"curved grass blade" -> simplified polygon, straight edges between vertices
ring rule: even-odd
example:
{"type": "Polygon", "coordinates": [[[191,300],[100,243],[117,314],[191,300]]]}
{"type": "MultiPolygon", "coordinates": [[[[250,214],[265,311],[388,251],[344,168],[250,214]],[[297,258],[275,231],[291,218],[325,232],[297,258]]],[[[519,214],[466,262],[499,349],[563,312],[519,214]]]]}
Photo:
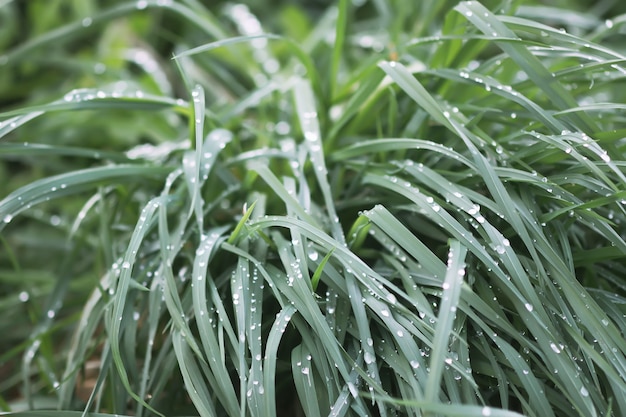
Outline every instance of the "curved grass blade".
{"type": "Polygon", "coordinates": [[[45,112],[41,111],[34,112],[28,113],[24,115],[11,117],[11,118],[0,122],[0,139],[16,129],[21,126],[37,117],[41,116],[45,112]]]}
{"type": "MultiPolygon", "coordinates": [[[[579,104],[564,87],[554,78],[554,74],[547,69],[542,62],[523,45],[495,40],[496,44],[512,59],[516,62],[519,66],[550,99],[559,110],[575,107],[579,104]]],[[[497,37],[513,38],[517,36],[499,19],[477,1],[466,1],[459,4],[454,8],[486,35],[497,37]]],[[[575,114],[569,119],[575,125],[580,127],[590,134],[598,130],[597,125],[586,115],[575,114]]]]}
{"type": "Polygon", "coordinates": [[[446,275],[443,284],[443,290],[435,334],[433,340],[432,352],[430,358],[430,370],[424,396],[425,401],[437,401],[444,364],[449,351],[448,345],[453,323],[456,316],[457,307],[461,293],[461,289],[465,272],[465,257],[468,250],[457,241],[453,240],[450,245],[446,275]]]}
{"type": "Polygon", "coordinates": [[[221,351],[219,340],[216,335],[214,321],[218,319],[209,311],[210,302],[207,298],[207,285],[211,284],[211,275],[208,269],[210,261],[215,257],[219,243],[224,239],[223,234],[227,228],[213,229],[209,234],[203,235],[195,255],[192,276],[192,296],[194,313],[200,339],[208,366],[211,371],[212,385],[217,392],[218,396],[230,415],[236,415],[239,405],[236,394],[230,381],[223,383],[218,383],[221,379],[220,375],[224,375],[228,373],[225,362],[221,360],[221,356],[217,353],[221,351]]]}
{"type": "Polygon", "coordinates": [[[317,383],[315,382],[314,369],[311,361],[312,355],[304,349],[301,344],[292,350],[291,355],[291,363],[293,379],[302,405],[306,412],[307,417],[321,417],[322,414],[319,408],[318,394],[316,389],[317,383]]]}
{"type": "Polygon", "coordinates": [[[288,38],[278,35],[267,33],[266,34],[242,36],[219,40],[184,51],[174,56],[174,59],[179,59],[184,57],[191,56],[226,46],[246,42],[253,41],[257,39],[279,40],[285,42],[289,49],[307,70],[307,74],[316,93],[321,97],[322,88],[316,68],[310,56],[295,42],[288,38]]]}
{"type": "Polygon", "coordinates": [[[273,172],[269,170],[267,166],[258,161],[253,161],[248,164],[250,169],[258,173],[261,177],[274,191],[284,202],[287,207],[301,218],[310,224],[319,227],[318,221],[308,213],[305,210],[299,203],[286,189],[280,182],[273,172]]]}
{"type": "Polygon", "coordinates": [[[74,194],[113,182],[122,182],[162,178],[171,170],[166,167],[148,166],[116,165],[114,166],[106,166],[75,171],[41,179],[28,184],[13,192],[0,201],[0,219],[4,219],[0,224],[0,230],[10,222],[13,217],[39,203],[47,201],[64,196],[74,194]]]}
{"type": "Polygon", "coordinates": [[[278,349],[283,336],[293,316],[297,311],[293,305],[288,305],[283,308],[276,316],[268,335],[265,345],[265,357],[263,362],[264,374],[263,383],[268,391],[265,397],[264,411],[266,416],[272,416],[276,415],[276,404],[275,395],[272,395],[275,390],[276,384],[276,370],[278,358],[278,349]]]}
{"type": "Polygon", "coordinates": [[[454,159],[471,169],[475,171],[475,165],[463,155],[448,147],[431,141],[421,139],[399,138],[379,138],[381,139],[363,141],[338,150],[332,153],[329,158],[334,161],[340,161],[355,158],[353,157],[374,153],[387,152],[402,149],[421,149],[431,151],[454,159]]]}
{"type": "Polygon", "coordinates": [[[280,40],[284,40],[285,38],[281,36],[269,33],[263,33],[265,34],[253,35],[249,35],[234,37],[230,37],[186,50],[173,56],[173,59],[177,59],[198,54],[220,48],[237,44],[250,42],[259,39],[280,40]]]}
{"type": "Polygon", "coordinates": [[[233,244],[239,239],[244,236],[240,236],[243,230],[246,226],[246,222],[248,221],[255,207],[257,202],[255,200],[250,206],[247,210],[245,210],[242,217],[238,223],[228,239],[228,244],[233,244]]]}
{"type": "Polygon", "coordinates": [[[218,417],[215,407],[210,398],[214,398],[208,390],[204,380],[199,371],[200,369],[194,356],[193,351],[189,348],[188,344],[184,342],[185,338],[176,330],[172,336],[173,345],[178,361],[179,368],[183,377],[184,382],[190,397],[201,416],[218,417]]]}
{"type": "MultiPolygon", "coordinates": [[[[113,86],[96,89],[89,89],[85,88],[73,90],[65,94],[63,98],[52,102],[41,105],[25,107],[8,112],[0,113],[0,117],[13,117],[33,115],[39,115],[50,112],[76,110],[118,109],[139,110],[160,110],[170,108],[182,114],[187,114],[186,104],[183,100],[146,93],[140,90],[125,87],[119,90],[115,84],[113,86]]],[[[8,120],[2,123],[11,125],[15,122],[8,120]]],[[[7,133],[0,129],[0,137],[7,133]]]]}
{"type": "Polygon", "coordinates": [[[126,329],[122,327],[125,322],[124,318],[130,310],[126,301],[133,279],[131,275],[139,249],[146,235],[156,221],[156,212],[163,201],[160,196],[150,201],[143,209],[132,235],[121,265],[120,277],[112,282],[112,288],[115,295],[109,314],[105,316],[105,322],[109,331],[109,335],[112,357],[121,382],[129,395],[148,409],[163,417],[163,415],[155,410],[133,391],[130,382],[120,347],[120,343],[123,334],[126,329]]]}
{"type": "Polygon", "coordinates": [[[308,81],[302,79],[294,85],[294,94],[298,116],[305,141],[312,163],[315,168],[315,174],[319,185],[323,195],[331,226],[332,234],[335,239],[341,243],[345,243],[345,237],[337,216],[334,200],[328,180],[328,173],[323,152],[322,140],[318,117],[317,109],[312,89],[308,81]]]}
{"type": "Polygon", "coordinates": [[[327,253],[317,267],[312,277],[311,278],[311,284],[314,292],[315,291],[316,291],[318,285],[325,266],[328,262],[330,258],[331,258],[334,251],[334,248],[327,253]]]}
{"type": "Polygon", "coordinates": [[[85,148],[29,143],[0,143],[0,158],[14,158],[18,156],[62,155],[63,156],[75,156],[95,159],[98,160],[107,160],[119,163],[128,163],[132,161],[126,155],[117,152],[103,151],[85,148]]]}
{"type": "MultiPolygon", "coordinates": [[[[80,411],[70,411],[64,410],[60,411],[54,410],[35,410],[33,411],[26,411],[10,413],[5,414],[10,417],[83,417],[86,415],[80,411]]],[[[111,414],[103,413],[89,412],[86,416],[93,417],[132,417],[129,415],[111,414]]]]}

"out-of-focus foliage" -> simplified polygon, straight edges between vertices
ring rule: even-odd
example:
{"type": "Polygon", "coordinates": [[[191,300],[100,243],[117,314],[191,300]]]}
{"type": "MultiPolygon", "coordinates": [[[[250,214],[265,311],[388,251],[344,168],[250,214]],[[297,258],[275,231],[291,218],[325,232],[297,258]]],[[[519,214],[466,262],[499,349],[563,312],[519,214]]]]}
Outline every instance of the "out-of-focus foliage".
{"type": "Polygon", "coordinates": [[[624,94],[626,9],[620,0],[536,3],[528,1],[322,1],[229,3],[188,0],[97,1],[93,0],[0,0],[0,333],[0,409],[24,416],[60,417],[87,410],[93,415],[310,416],[618,416],[626,414],[625,297],[626,219],[624,94]]]}

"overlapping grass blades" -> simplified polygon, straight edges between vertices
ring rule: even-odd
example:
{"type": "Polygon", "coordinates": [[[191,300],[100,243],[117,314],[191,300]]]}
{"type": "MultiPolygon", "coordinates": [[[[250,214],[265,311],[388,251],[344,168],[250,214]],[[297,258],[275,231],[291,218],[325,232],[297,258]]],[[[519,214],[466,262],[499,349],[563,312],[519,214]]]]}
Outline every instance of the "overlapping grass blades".
{"type": "Polygon", "coordinates": [[[626,196],[623,127],[624,56],[612,43],[620,17],[593,31],[573,25],[572,34],[526,18],[544,9],[516,4],[491,10],[475,1],[418,7],[427,23],[399,3],[371,2],[361,6],[342,0],[314,20],[315,11],[295,5],[276,9],[279,24],[242,3],[209,10],[196,1],[141,1],[117,5],[26,40],[0,56],[0,64],[28,74],[28,59],[46,47],[73,59],[72,42],[87,34],[100,43],[100,50],[141,48],[141,35],[163,56],[154,72],[138,72],[114,54],[101,56],[85,47],[82,60],[106,60],[111,67],[106,84],[88,77],[31,99],[26,96],[0,116],[0,158],[8,162],[2,170],[0,281],[0,309],[11,322],[0,326],[11,338],[1,343],[0,361],[16,366],[0,384],[0,407],[21,416],[102,415],[305,416],[618,416],[626,413],[626,301],[624,297],[626,196]],[[81,124],[99,118],[124,125],[123,130],[102,130],[100,143],[81,124]],[[106,24],[119,24],[132,41],[97,34],[106,24]],[[178,30],[165,37],[145,29],[152,19],[178,30]],[[162,135],[144,127],[159,121],[162,135]],[[166,73],[171,90],[157,87],[166,73]]]}

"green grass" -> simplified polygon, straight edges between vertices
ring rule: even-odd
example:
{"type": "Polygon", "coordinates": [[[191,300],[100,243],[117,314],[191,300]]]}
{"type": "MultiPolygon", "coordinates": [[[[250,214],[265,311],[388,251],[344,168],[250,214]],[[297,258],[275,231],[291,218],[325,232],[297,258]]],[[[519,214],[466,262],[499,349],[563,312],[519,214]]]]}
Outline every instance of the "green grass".
{"type": "Polygon", "coordinates": [[[623,46],[626,10],[620,2],[553,2],[549,7],[529,1],[457,2],[351,1],[217,3],[208,8],[197,0],[81,1],[0,1],[0,360],[0,411],[24,417],[136,415],[265,416],[451,416],[626,416],[626,141],[626,51],[623,46]]]}

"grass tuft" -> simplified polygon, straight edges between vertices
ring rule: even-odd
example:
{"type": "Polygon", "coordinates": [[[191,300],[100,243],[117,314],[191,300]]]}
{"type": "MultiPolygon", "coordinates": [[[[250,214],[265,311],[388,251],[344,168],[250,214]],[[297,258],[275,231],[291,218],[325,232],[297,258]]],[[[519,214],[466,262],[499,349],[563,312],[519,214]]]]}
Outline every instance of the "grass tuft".
{"type": "Polygon", "coordinates": [[[532,2],[425,2],[412,8],[403,2],[370,1],[217,3],[210,6],[191,0],[0,2],[0,313],[0,413],[21,417],[194,415],[209,416],[375,416],[580,417],[626,415],[626,228],[624,84],[626,69],[622,41],[626,9],[616,0],[591,8],[579,0],[564,8],[532,2]]]}

